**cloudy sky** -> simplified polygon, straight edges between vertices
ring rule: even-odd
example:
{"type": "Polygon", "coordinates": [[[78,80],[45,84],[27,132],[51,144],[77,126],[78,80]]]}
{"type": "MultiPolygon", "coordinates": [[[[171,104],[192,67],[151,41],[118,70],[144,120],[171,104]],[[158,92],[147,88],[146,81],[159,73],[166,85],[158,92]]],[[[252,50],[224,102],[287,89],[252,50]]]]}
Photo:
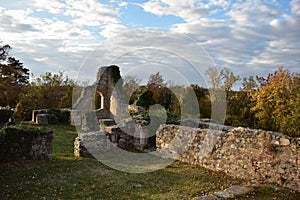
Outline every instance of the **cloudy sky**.
{"type": "Polygon", "coordinates": [[[147,76],[152,72],[159,71],[171,80],[181,80],[188,82],[200,82],[205,70],[211,66],[228,67],[236,74],[242,76],[259,75],[264,76],[273,71],[279,66],[284,66],[294,72],[300,72],[300,0],[134,0],[128,1],[106,0],[0,0],[0,41],[13,47],[11,54],[18,59],[37,76],[47,71],[55,72],[63,71],[72,78],[79,76],[81,80],[93,78],[99,66],[114,64],[120,65],[122,75],[132,75],[147,76]]]}

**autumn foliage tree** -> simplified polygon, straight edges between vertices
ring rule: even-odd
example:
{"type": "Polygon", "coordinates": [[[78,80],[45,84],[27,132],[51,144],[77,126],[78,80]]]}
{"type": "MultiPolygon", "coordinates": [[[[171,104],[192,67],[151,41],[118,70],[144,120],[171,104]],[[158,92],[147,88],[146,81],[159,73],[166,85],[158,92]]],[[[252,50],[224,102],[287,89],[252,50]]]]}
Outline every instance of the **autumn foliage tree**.
{"type": "Polygon", "coordinates": [[[251,109],[255,111],[255,115],[258,119],[258,127],[268,130],[279,131],[288,134],[292,136],[300,136],[300,74],[296,73],[291,73],[287,70],[284,70],[281,66],[274,74],[270,74],[266,79],[259,77],[260,85],[259,89],[251,96],[255,102],[255,106],[251,109]]]}

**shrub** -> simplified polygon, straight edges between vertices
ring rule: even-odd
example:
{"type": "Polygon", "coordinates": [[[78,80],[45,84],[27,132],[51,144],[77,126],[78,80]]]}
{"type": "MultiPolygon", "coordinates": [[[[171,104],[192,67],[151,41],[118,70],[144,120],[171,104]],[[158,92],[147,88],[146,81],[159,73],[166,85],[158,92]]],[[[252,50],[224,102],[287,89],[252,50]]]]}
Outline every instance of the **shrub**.
{"type": "Polygon", "coordinates": [[[48,122],[50,124],[57,124],[58,123],[58,119],[56,115],[52,114],[47,114],[48,122]]]}
{"type": "Polygon", "coordinates": [[[15,126],[7,126],[1,129],[0,132],[0,160],[11,160],[22,159],[27,157],[31,157],[30,152],[32,145],[32,141],[36,136],[46,134],[49,130],[46,129],[42,127],[32,126],[19,125],[15,126]]]}
{"type": "Polygon", "coordinates": [[[61,121],[62,116],[61,111],[60,109],[52,108],[47,110],[47,114],[56,116],[57,122],[56,120],[56,123],[61,121]]]}

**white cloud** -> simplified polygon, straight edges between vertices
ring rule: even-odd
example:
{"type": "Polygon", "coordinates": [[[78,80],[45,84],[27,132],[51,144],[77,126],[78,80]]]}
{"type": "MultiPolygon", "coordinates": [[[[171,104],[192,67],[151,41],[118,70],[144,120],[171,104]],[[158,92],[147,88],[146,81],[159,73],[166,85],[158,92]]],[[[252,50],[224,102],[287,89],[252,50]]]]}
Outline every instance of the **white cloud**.
{"type": "Polygon", "coordinates": [[[225,20],[206,18],[202,18],[196,21],[173,25],[172,30],[190,35],[204,47],[219,66],[225,66],[235,70],[235,73],[245,76],[260,73],[265,76],[270,72],[270,68],[275,69],[279,66],[282,65],[300,73],[300,61],[299,57],[300,53],[300,44],[299,40],[300,24],[299,18],[286,15],[278,5],[268,6],[261,1],[252,0],[250,1],[239,2],[231,4],[231,8],[228,14],[230,18],[225,20]]]}
{"type": "Polygon", "coordinates": [[[179,0],[175,1],[171,0],[151,0],[139,5],[145,10],[145,11],[159,16],[168,15],[173,15],[182,18],[184,21],[189,22],[196,21],[202,18],[204,18],[211,14],[217,14],[220,10],[224,10],[228,8],[231,4],[231,0],[210,0],[206,1],[192,0],[179,0]]]}
{"type": "Polygon", "coordinates": [[[28,63],[31,71],[38,75],[46,71],[57,71],[57,66],[63,66],[65,71],[76,71],[79,67],[82,61],[89,51],[93,50],[96,44],[101,42],[100,31],[109,38],[109,34],[117,33],[120,29],[124,30],[126,27],[119,24],[119,13],[117,9],[95,0],[55,0],[51,1],[45,0],[31,0],[20,2],[17,7],[22,7],[25,9],[12,9],[17,6],[14,4],[4,5],[0,5],[0,39],[9,44],[13,47],[12,54],[19,57],[24,63],[28,63]],[[94,31],[91,27],[95,27],[94,31]]]}
{"type": "Polygon", "coordinates": [[[227,15],[233,20],[237,22],[239,25],[256,27],[257,26],[261,26],[267,23],[268,24],[272,20],[279,17],[279,16],[283,14],[283,13],[279,7],[275,7],[275,5],[271,7],[264,4],[263,1],[257,0],[246,0],[245,2],[237,3],[232,4],[232,8],[227,15]]]}
{"type": "Polygon", "coordinates": [[[66,0],[66,10],[64,13],[64,15],[72,17],[74,22],[78,25],[83,26],[98,26],[105,25],[111,23],[116,23],[119,21],[118,18],[119,14],[118,10],[105,4],[99,2],[95,0],[66,0]]]}
{"type": "MultiPolygon", "coordinates": [[[[196,66],[202,65],[206,67],[214,65],[212,59],[220,66],[230,67],[236,73],[243,76],[260,74],[266,76],[273,69],[280,65],[283,65],[294,71],[300,71],[299,64],[300,47],[299,38],[300,27],[299,14],[299,0],[290,0],[292,14],[287,13],[279,5],[270,1],[247,0],[243,1],[219,0],[208,0],[204,2],[197,0],[150,0],[139,5],[147,12],[162,16],[173,15],[181,18],[186,22],[179,24],[174,24],[170,30],[163,31],[144,29],[131,31],[124,25],[119,17],[124,17],[119,12],[122,6],[128,6],[126,1],[111,1],[107,4],[94,0],[55,0],[51,1],[41,0],[34,0],[35,4],[31,4],[24,1],[15,9],[8,9],[4,4],[0,10],[0,39],[9,44],[13,47],[13,55],[17,55],[21,61],[25,63],[37,75],[47,71],[57,71],[57,67],[61,66],[60,70],[64,70],[69,74],[74,74],[90,51],[93,56],[86,61],[85,73],[89,73],[84,78],[94,78],[97,68],[101,65],[108,65],[121,56],[116,64],[120,64],[122,73],[129,71],[134,67],[141,66],[145,67],[146,61],[157,60],[154,66],[161,66],[174,65],[174,69],[188,74],[187,68],[180,68],[188,65],[184,60],[189,61],[196,66]],[[209,15],[223,12],[227,19],[216,19],[209,15]],[[178,56],[182,56],[183,60],[174,63],[178,56]],[[194,39],[181,35],[183,33],[194,39]],[[122,55],[127,52],[126,57],[122,55]]],[[[131,12],[130,7],[121,12],[131,12]]]]}
{"type": "Polygon", "coordinates": [[[153,14],[161,16],[164,15],[172,15],[180,17],[184,20],[188,22],[196,20],[200,18],[209,14],[205,4],[196,0],[179,0],[175,1],[171,0],[151,0],[140,5],[145,11],[153,14]]]}
{"type": "Polygon", "coordinates": [[[35,0],[34,3],[36,7],[40,8],[40,11],[45,10],[52,14],[61,14],[65,8],[66,6],[66,4],[65,3],[58,0],[50,0],[52,1],[46,0],[35,0]]]}
{"type": "Polygon", "coordinates": [[[108,38],[114,37],[119,34],[120,34],[125,31],[129,30],[128,29],[126,26],[119,24],[109,24],[104,26],[102,31],[100,33],[103,37],[108,38]]]}
{"type": "Polygon", "coordinates": [[[122,7],[127,7],[128,5],[128,3],[123,1],[119,3],[119,6],[122,7]]]}
{"type": "Polygon", "coordinates": [[[209,0],[208,4],[211,6],[217,6],[225,8],[229,7],[230,3],[231,5],[231,0],[209,0]]]}
{"type": "Polygon", "coordinates": [[[291,0],[290,3],[292,13],[296,15],[300,15],[300,0],[291,0]]]}

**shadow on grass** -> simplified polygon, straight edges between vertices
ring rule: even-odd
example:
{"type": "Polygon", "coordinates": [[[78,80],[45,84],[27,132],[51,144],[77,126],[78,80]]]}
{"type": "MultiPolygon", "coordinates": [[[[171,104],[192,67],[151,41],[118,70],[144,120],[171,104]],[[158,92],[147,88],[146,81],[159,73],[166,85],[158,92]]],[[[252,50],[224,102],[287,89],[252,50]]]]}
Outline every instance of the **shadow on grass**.
{"type": "Polygon", "coordinates": [[[235,184],[240,182],[237,180],[230,179],[222,174],[213,173],[202,168],[194,167],[184,164],[176,163],[164,169],[149,173],[135,174],[126,173],[114,170],[100,163],[93,158],[65,159],[56,158],[50,161],[39,161],[28,163],[16,163],[8,165],[0,165],[1,170],[0,177],[1,197],[9,199],[30,198],[42,198],[51,199],[55,198],[70,199],[84,199],[88,198],[97,199],[166,199],[191,198],[235,184]]]}

